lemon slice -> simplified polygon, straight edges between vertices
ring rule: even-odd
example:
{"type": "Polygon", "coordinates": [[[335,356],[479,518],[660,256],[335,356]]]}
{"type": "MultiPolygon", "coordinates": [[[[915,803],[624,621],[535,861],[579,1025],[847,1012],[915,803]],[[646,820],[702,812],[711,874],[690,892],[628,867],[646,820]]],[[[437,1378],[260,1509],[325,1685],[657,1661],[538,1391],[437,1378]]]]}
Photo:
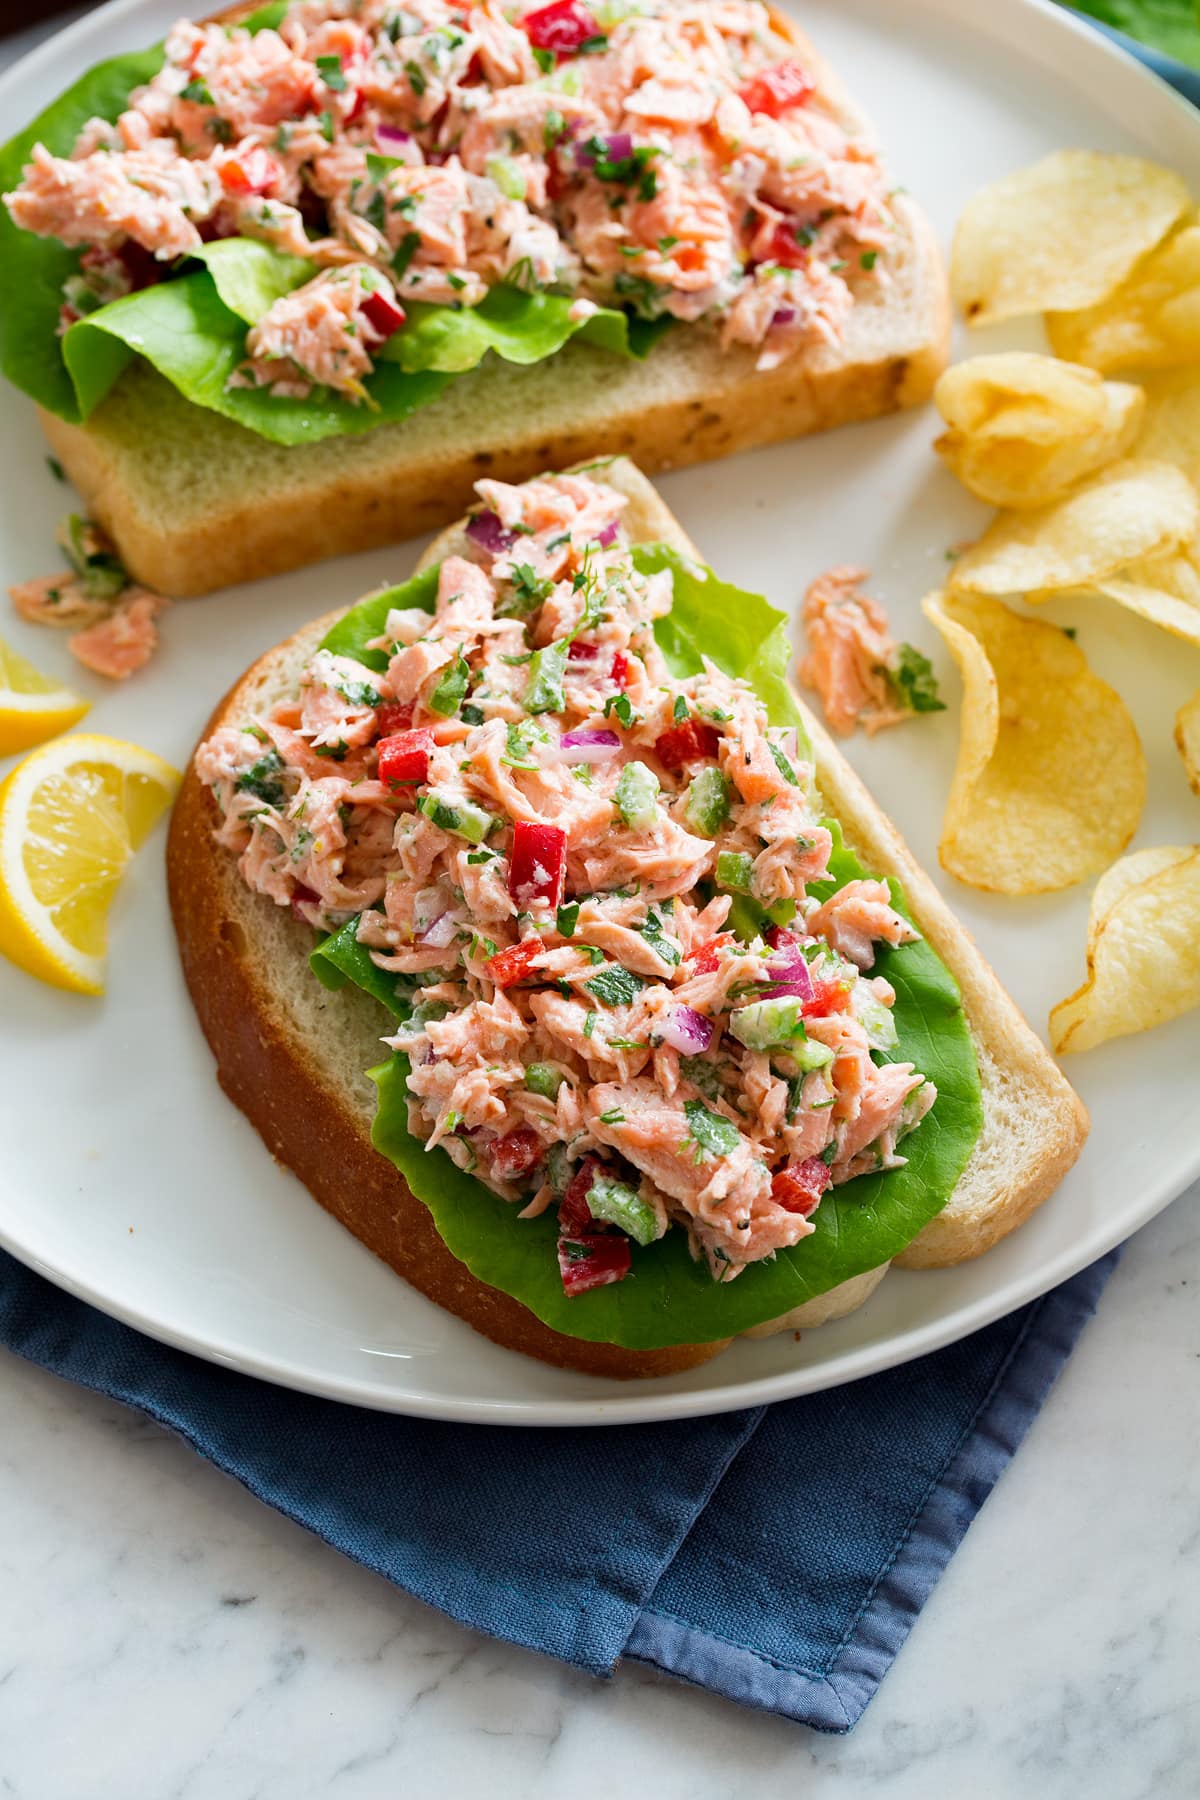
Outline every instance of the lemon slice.
{"type": "Polygon", "coordinates": [[[69,729],[89,710],[89,702],[42,674],[0,639],[0,757],[27,749],[69,729]]]}
{"type": "Polygon", "coordinates": [[[158,756],[137,746],[100,735],[78,734],[59,738],[30,753],[0,785],[0,951],[28,972],[54,985],[88,993],[103,992],[108,908],[129,860],[173,800],[181,776],[158,756]]]}

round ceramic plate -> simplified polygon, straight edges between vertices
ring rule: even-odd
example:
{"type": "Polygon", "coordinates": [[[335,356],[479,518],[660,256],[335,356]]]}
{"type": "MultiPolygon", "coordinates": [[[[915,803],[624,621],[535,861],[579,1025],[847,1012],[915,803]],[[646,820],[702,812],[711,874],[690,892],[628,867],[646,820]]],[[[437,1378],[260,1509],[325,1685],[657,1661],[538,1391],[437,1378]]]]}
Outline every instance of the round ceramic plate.
{"type": "MultiPolygon", "coordinates": [[[[847,1320],[805,1336],[741,1342],[707,1366],[673,1379],[623,1385],[564,1373],[496,1348],[407,1287],[330,1220],[271,1157],[221,1091],[183,987],[164,895],[162,832],[140,857],[114,912],[109,995],[97,1001],[54,992],[0,963],[0,1243],[59,1284],[155,1337],[257,1376],[361,1405],[440,1418],[529,1425],[612,1423],[699,1414],[797,1396],[883,1369],[957,1339],[1054,1285],[1131,1233],[1200,1174],[1195,1105],[1200,1014],[1072,1061],[1068,1070],[1092,1110],[1093,1132],[1079,1165],[1030,1223],[981,1260],[947,1272],[890,1274],[869,1304],[847,1320]]],[[[927,206],[945,243],[964,201],[984,182],[1062,145],[1136,150],[1176,166],[1200,191],[1200,116],[1092,31],[1040,0],[815,0],[794,10],[874,118],[893,173],[927,206]]],[[[919,611],[920,596],[941,579],[948,547],[978,530],[984,515],[931,456],[934,417],[929,410],[675,474],[661,483],[666,497],[721,574],[792,608],[810,577],[834,562],[867,564],[899,631],[933,652],[951,709],[850,748],[852,758],[927,868],[937,872],[935,841],[956,750],[958,680],[919,611]]],[[[418,546],[408,544],[181,604],[166,618],[164,652],[149,672],[117,691],[69,667],[62,641],[5,619],[2,632],[43,666],[88,689],[96,703],[87,726],[141,742],[182,766],[215,699],[254,656],[311,617],[410,571],[418,546]]],[[[1199,817],[1171,742],[1170,715],[1200,684],[1200,654],[1107,604],[1052,607],[1048,616],[1074,626],[1095,669],[1121,687],[1142,732],[1150,766],[1149,798],[1136,845],[1191,842],[1199,817]]],[[[985,897],[939,877],[949,899],[1037,1028],[1081,976],[1088,891],[1017,901],[985,897]]],[[[0,80],[0,138],[9,136],[93,61],[155,40],[178,14],[178,0],[118,0],[45,44],[0,80]]],[[[50,472],[31,404],[8,390],[0,420],[0,571],[6,581],[54,567],[53,526],[68,497],[50,472]]],[[[1033,327],[977,335],[973,349],[1036,345],[1033,327]]]]}

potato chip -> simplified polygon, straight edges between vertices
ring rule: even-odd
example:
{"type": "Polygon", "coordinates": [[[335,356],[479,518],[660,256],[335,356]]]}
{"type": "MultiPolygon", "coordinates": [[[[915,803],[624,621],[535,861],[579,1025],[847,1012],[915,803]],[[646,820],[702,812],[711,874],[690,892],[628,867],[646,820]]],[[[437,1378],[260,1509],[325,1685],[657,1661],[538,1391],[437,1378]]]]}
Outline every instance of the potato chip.
{"type": "Polygon", "coordinates": [[[1146,410],[1134,451],[1137,457],[1171,462],[1182,468],[1195,482],[1200,476],[1200,368],[1147,374],[1141,384],[1146,397],[1146,410]]]}
{"type": "Polygon", "coordinates": [[[1200,647],[1200,569],[1196,565],[1197,546],[1194,542],[1176,553],[1139,559],[1116,573],[1080,590],[1051,590],[1028,593],[1025,598],[1035,604],[1054,599],[1089,600],[1100,594],[1186,641],[1200,647]]]}
{"type": "Polygon", "coordinates": [[[1125,454],[1139,431],[1145,404],[1140,387],[1106,382],[1093,370],[1033,353],[1010,353],[972,358],[945,371],[935,389],[934,400],[949,428],[934,443],[935,450],[970,491],[996,505],[1025,508],[1045,506],[1078,482],[1125,454]]]}
{"type": "Polygon", "coordinates": [[[1200,361],[1200,225],[1191,218],[1146,256],[1123,283],[1099,303],[1080,311],[1050,314],[1045,322],[1055,354],[1103,371],[1168,368],[1200,361]]]}
{"type": "Polygon", "coordinates": [[[1182,471],[1168,463],[1134,459],[1114,463],[1053,504],[1033,510],[1000,513],[978,542],[955,562],[950,584],[957,590],[996,595],[1091,586],[1138,558],[1174,551],[1195,536],[1200,520],[1196,491],[1182,471]]]}
{"type": "Polygon", "coordinates": [[[1057,1053],[1084,1051],[1117,1037],[1152,1028],[1200,1005],[1200,848],[1165,847],[1138,853],[1110,869],[1093,894],[1088,925],[1087,978],[1082,987],[1051,1011],[1050,1040],[1057,1053]]]}
{"type": "Polygon", "coordinates": [[[1200,796],[1200,690],[1176,713],[1175,728],[1175,741],[1184,765],[1189,783],[1193,791],[1200,796]]]}
{"type": "Polygon", "coordinates": [[[970,325],[1048,311],[1075,311],[1095,305],[1113,291],[1189,209],[1188,188],[1175,172],[1136,157],[1080,150],[1059,151],[984,188],[971,199],[960,219],[953,242],[950,276],[953,298],[970,325]]]}
{"type": "Polygon", "coordinates": [[[1055,626],[1021,616],[992,598],[934,592],[922,608],[946,640],[962,675],[964,688],[959,755],[944,819],[938,857],[947,871],[973,887],[1015,895],[1056,891],[1099,871],[1118,855],[1137,827],[1145,795],[1145,761],[1133,721],[1118,694],[1092,672],[1077,645],[1055,626]]]}

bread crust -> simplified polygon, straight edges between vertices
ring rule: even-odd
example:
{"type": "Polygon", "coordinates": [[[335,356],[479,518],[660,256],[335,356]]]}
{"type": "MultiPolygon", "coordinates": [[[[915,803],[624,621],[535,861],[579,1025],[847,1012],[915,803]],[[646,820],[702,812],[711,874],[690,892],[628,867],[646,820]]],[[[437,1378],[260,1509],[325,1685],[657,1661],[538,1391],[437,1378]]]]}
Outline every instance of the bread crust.
{"type": "MultiPolygon", "coordinates": [[[[131,368],[84,425],[38,411],[53,452],[137,580],[180,598],[413,536],[454,518],[470,500],[473,482],[484,474],[515,482],[588,456],[625,454],[647,472],[680,467],[922,404],[949,358],[950,310],[945,274],[933,231],[921,210],[902,194],[893,200],[898,226],[896,245],[879,255],[889,286],[865,285],[840,347],[819,346],[767,372],[755,368],[755,352],[739,346],[722,351],[713,330],[701,327],[668,334],[645,365],[629,364],[591,346],[571,344],[547,363],[520,370],[496,362],[457,379],[438,399],[406,421],[355,436],[290,447],[269,444],[229,420],[189,404],[149,368],[131,368]]],[[[791,40],[816,76],[819,101],[852,130],[870,133],[844,87],[790,18],[772,11],[775,31],[791,40]]]]}
{"type": "MultiPolygon", "coordinates": [[[[323,1207],[411,1284],[493,1341],[562,1367],[613,1377],[660,1376],[692,1368],[718,1354],[730,1340],[644,1352],[574,1339],[552,1331],[518,1302],[481,1282],[445,1248],[429,1214],[396,1169],[370,1145],[370,1108],[355,1102],[338,1074],[315,1058],[289,1018],[255,936],[260,920],[280,910],[244,887],[232,855],[213,853],[214,802],[190,764],[170,825],[167,853],[169,896],[185,977],[224,1090],[254,1124],[274,1156],[293,1170],[323,1207]]],[[[954,1197],[897,1261],[907,1268],[937,1268],[980,1254],[1030,1216],[1076,1159],[1089,1128],[1085,1108],[955,917],[822,726],[800,702],[814,746],[819,784],[851,843],[870,865],[903,881],[915,921],[959,983],[983,1078],[986,1127],[954,1197]],[[995,1155],[1014,1107],[1023,1138],[1017,1158],[995,1155]]],[[[640,472],[622,459],[598,472],[627,496],[626,526],[633,541],[665,541],[698,560],[699,552],[640,472]]],[[[260,658],[218,706],[203,733],[247,717],[276,669],[297,668],[342,611],[337,610],[260,658]]],[[[751,1334],[813,1328],[864,1303],[884,1275],[869,1270],[751,1334]]],[[[282,919],[288,970],[303,976],[312,934],[300,922],[282,919]]],[[[417,567],[426,567],[463,547],[461,520],[432,543],[417,567]]],[[[339,1007],[355,1003],[348,992],[332,1000],[339,1007]]]]}

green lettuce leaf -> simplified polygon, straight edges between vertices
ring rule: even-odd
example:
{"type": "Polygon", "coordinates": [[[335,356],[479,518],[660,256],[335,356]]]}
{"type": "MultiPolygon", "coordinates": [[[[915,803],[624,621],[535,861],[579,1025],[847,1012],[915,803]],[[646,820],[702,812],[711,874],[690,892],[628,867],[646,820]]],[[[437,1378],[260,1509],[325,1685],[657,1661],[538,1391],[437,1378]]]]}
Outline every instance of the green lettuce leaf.
{"type": "Polygon", "coordinates": [[[1152,48],[1174,57],[1194,68],[1200,68],[1200,13],[1195,0],[1071,0],[1075,9],[1112,26],[1152,48]]]}
{"type": "Polygon", "coordinates": [[[631,337],[630,321],[624,312],[602,308],[580,323],[570,320],[572,298],[502,285],[492,289],[476,307],[455,310],[445,306],[411,304],[409,323],[389,341],[380,354],[382,359],[396,361],[406,370],[463,373],[476,367],[489,350],[516,365],[530,365],[554,355],[573,337],[597,344],[615,354],[642,354],[643,337],[631,337]]]}
{"type": "MultiPolygon", "coordinates": [[[[46,409],[77,423],[82,415],[74,386],[65,365],[56,335],[64,281],[78,269],[80,252],[17,228],[4,206],[0,206],[0,371],[46,409]]],[[[0,150],[0,193],[16,188],[34,143],[43,142],[54,154],[67,155],[87,119],[98,116],[113,121],[125,107],[131,90],[149,80],[163,64],[161,47],[115,57],[91,69],[0,150]]]]}
{"type": "Polygon", "coordinates": [[[349,981],[368,993],[399,1019],[403,1019],[410,1011],[409,1003],[397,993],[397,976],[381,969],[372,961],[369,950],[357,941],[358,920],[357,915],[333,934],[325,938],[310,955],[310,966],[322,985],[332,991],[340,991],[349,981]]]}
{"type": "Polygon", "coordinates": [[[435,607],[440,565],[434,565],[420,572],[406,582],[383,590],[367,598],[348,611],[322,639],[321,647],[338,654],[355,658],[371,669],[382,672],[387,666],[388,658],[384,652],[367,648],[370,641],[383,635],[388,613],[392,610],[420,609],[432,613],[435,607]]]}
{"type": "MultiPolygon", "coordinates": [[[[861,1177],[826,1196],[815,1217],[815,1233],[794,1249],[747,1269],[729,1286],[714,1284],[705,1265],[693,1262],[680,1231],[647,1248],[632,1247],[632,1274],[624,1281],[568,1300],[562,1289],[555,1251],[557,1225],[552,1213],[529,1222],[439,1151],[429,1152],[408,1131],[407,1059],[399,1053],[370,1072],[379,1093],[372,1142],[394,1164],[432,1214],[447,1247],[481,1280],[514,1296],[551,1327],[571,1336],[641,1349],[718,1339],[766,1321],[895,1256],[945,1204],[959,1179],[982,1125],[982,1106],[974,1053],[954,980],[924,940],[897,948],[881,947],[876,967],[896,988],[897,1061],[911,1061],[938,1086],[938,1103],[904,1145],[907,1165],[898,1171],[861,1177]]],[[[671,566],[675,579],[674,609],[654,629],[674,673],[685,676],[700,667],[702,654],[754,682],[776,724],[799,724],[798,710],[786,686],[787,620],[762,598],[731,587],[663,545],[639,546],[634,559],[644,572],[671,566]]],[[[353,608],[324,639],[325,647],[369,661],[365,642],[381,633],[389,606],[432,608],[438,570],[434,568],[353,608]]],[[[379,973],[354,938],[354,921],[314,953],[336,980],[353,979],[398,1012],[400,1003],[379,993],[379,973]]],[[[816,891],[823,896],[865,873],[836,830],[829,882],[816,891]]],[[[893,900],[905,912],[903,891],[892,881],[893,900]]]]}

